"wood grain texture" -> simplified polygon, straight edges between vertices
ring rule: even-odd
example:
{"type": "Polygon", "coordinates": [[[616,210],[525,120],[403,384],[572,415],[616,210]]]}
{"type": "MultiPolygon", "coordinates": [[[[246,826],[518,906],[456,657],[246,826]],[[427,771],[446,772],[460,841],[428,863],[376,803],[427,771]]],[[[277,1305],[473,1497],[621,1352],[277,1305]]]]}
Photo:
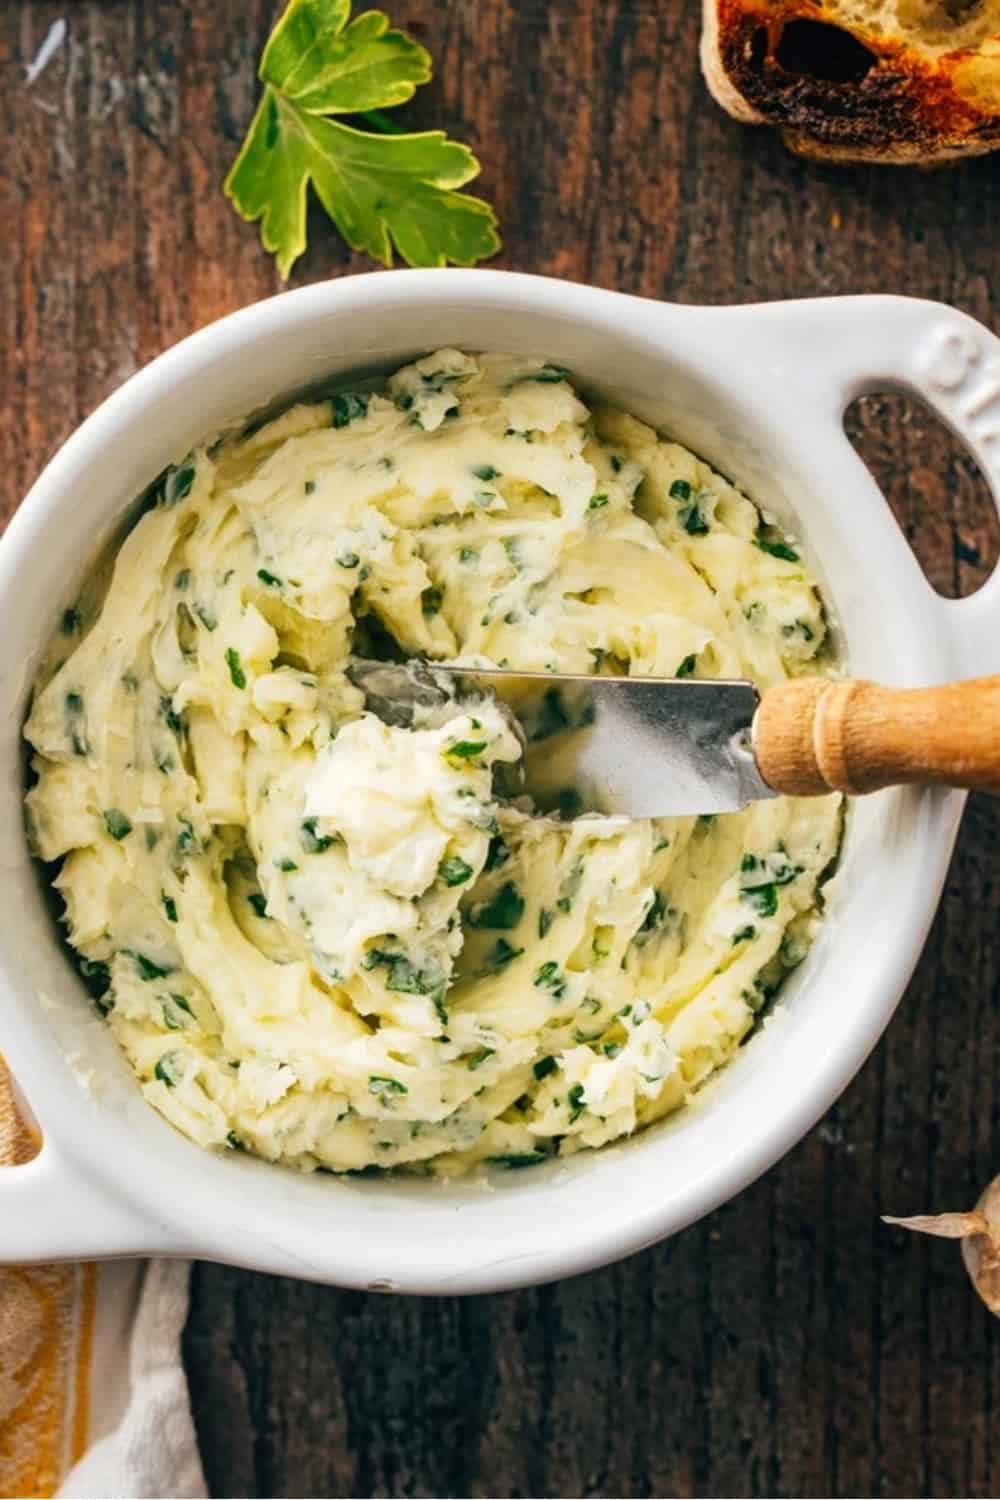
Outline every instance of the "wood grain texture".
{"type": "Polygon", "coordinates": [[[813,796],[835,791],[854,796],[905,784],[950,786],[1000,795],[1000,675],[919,688],[900,688],[853,678],[833,681],[827,678],[805,677],[779,683],[764,693],[753,723],[753,740],[757,763],[766,782],[778,792],[792,796],[813,796]]]}
{"type": "MultiPolygon", "coordinates": [[[[622,1265],[552,1287],[467,1301],[378,1299],[206,1265],[197,1268],[185,1350],[207,1472],[216,1495],[839,1495],[998,1495],[1000,1450],[991,1404],[1000,1387],[1000,1336],[967,1284],[957,1249],[882,1228],[878,1213],[969,1207],[998,1163],[1000,805],[972,798],[936,927],[905,999],[877,1051],[824,1122],[761,1182],[696,1227],[622,1265]]],[[[696,72],[697,7],[679,0],[399,0],[386,8],[432,48],[438,78],[405,113],[418,125],[444,125],[477,148],[506,235],[501,264],[688,302],[723,302],[885,289],[945,299],[997,327],[999,157],[929,174],[815,166],[790,158],[772,135],[738,127],[710,102],[696,72]]],[[[78,421],[129,373],[190,329],[280,287],[253,229],[237,220],[218,189],[255,101],[254,65],[275,9],[269,0],[7,0],[0,10],[0,213],[6,254],[0,300],[0,511],[9,516],[38,470],[78,421]],[[23,71],[60,15],[69,39],[29,89],[23,71]]],[[[996,524],[970,462],[917,403],[875,394],[853,407],[848,424],[937,588],[963,594],[984,581],[996,551],[996,524]]],[[[295,284],[364,268],[318,216],[295,284]]]]}

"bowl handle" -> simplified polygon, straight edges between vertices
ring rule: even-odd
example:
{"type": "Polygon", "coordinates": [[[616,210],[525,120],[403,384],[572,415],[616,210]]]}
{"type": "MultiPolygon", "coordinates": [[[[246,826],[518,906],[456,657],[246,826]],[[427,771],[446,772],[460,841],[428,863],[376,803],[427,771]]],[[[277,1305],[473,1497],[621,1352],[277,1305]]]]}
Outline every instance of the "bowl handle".
{"type": "Polygon", "coordinates": [[[65,1157],[56,1145],[46,1141],[36,1157],[21,1165],[0,1167],[0,1264],[100,1258],[111,1255],[135,1255],[147,1252],[153,1239],[162,1244],[163,1237],[131,1216],[128,1206],[116,1201],[98,1179],[80,1170],[80,1164],[65,1157]]]}
{"type": "MultiPolygon", "coordinates": [[[[784,324],[779,344],[796,357],[796,379],[832,397],[838,420],[855,397],[895,388],[917,395],[967,447],[978,464],[1000,514],[1000,339],[978,321],[944,304],[910,298],[872,295],[780,304],[784,324]]],[[[941,611],[943,624],[955,640],[958,660],[966,676],[1000,672],[1000,565],[977,593],[956,601],[933,596],[941,611]]]]}

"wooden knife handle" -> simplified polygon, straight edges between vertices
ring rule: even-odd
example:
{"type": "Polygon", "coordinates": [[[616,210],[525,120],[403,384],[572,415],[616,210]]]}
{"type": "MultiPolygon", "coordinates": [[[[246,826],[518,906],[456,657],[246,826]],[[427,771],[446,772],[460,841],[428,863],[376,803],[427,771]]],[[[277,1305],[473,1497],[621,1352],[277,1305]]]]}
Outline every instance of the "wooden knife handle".
{"type": "Polygon", "coordinates": [[[791,795],[813,795],[836,791],[856,795],[903,783],[940,784],[1000,794],[1000,675],[922,689],[889,688],[865,680],[797,679],[776,686],[764,694],[754,719],[753,738],[758,765],[765,780],[779,792],[791,795]]]}

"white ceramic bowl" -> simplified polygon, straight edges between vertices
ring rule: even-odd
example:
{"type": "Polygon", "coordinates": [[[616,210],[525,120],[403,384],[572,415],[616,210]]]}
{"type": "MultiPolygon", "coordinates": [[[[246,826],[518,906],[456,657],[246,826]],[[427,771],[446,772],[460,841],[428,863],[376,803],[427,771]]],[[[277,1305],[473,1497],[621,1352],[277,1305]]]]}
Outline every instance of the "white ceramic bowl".
{"type": "Polygon", "coordinates": [[[568,366],[585,384],[685,442],[788,521],[824,582],[851,670],[893,683],[918,684],[1000,670],[1000,576],[969,600],[947,603],[929,588],[870,475],[843,435],[842,412],[857,393],[895,387],[917,391],[963,436],[996,489],[1000,435],[999,343],[984,328],[947,307],[890,297],[855,298],[718,309],[665,305],[552,280],[492,272],[418,271],[359,276],[292,292],[234,314],[190,337],[126,383],[75,434],[42,474],[0,544],[0,801],[6,918],[0,926],[0,1041],[39,1123],[45,1146],[32,1164],[0,1172],[0,1262],[153,1253],[193,1255],[362,1288],[428,1293],[492,1291],[594,1268],[688,1225],[754,1179],[800,1138],[844,1088],[887,1024],[909,978],[938,901],[963,802],[959,793],[889,792],[856,805],[823,933],[785,991],[777,1015],[689,1109],[625,1144],[484,1184],[301,1176],[240,1154],[209,1155],[180,1136],[145,1104],[107,1028],[96,1016],[59,941],[23,836],[21,725],[38,656],[97,544],[152,478],[196,441],[324,377],[393,366],[441,345],[544,355],[568,366]]]}

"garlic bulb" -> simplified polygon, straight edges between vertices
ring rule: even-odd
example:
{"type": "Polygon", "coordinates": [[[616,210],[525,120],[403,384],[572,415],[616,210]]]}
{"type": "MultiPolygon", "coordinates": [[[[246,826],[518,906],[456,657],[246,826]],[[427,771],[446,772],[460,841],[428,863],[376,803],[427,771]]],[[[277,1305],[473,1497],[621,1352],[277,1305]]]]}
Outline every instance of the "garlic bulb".
{"type": "Polygon", "coordinates": [[[899,1217],[883,1216],[883,1222],[914,1231],[962,1241],[962,1252],[967,1270],[979,1295],[992,1313],[1000,1317],[1000,1175],[986,1187],[973,1212],[899,1217]]]}

